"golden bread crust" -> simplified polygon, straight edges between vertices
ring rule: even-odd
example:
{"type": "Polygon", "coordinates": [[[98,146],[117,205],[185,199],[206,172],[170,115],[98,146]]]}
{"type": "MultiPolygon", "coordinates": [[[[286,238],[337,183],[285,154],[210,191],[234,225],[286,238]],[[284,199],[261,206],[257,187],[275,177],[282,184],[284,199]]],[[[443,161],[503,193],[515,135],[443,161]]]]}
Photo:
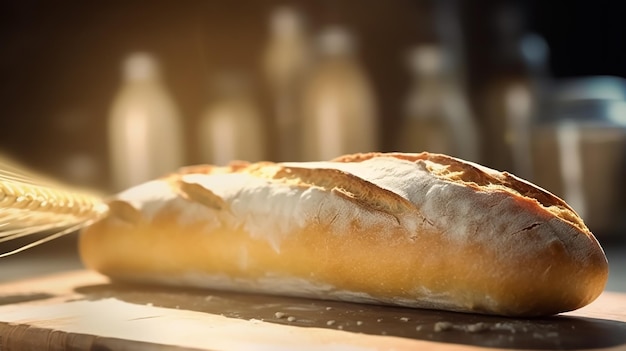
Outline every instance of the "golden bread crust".
{"type": "Polygon", "coordinates": [[[514,176],[450,157],[436,154],[371,153],[344,156],[330,162],[310,163],[237,163],[226,167],[194,166],[120,194],[110,202],[110,216],[83,231],[80,244],[81,255],[88,266],[114,278],[278,294],[282,294],[516,316],[548,315],[579,308],[593,301],[603,290],[608,274],[607,260],[599,244],[573,210],[554,195],[514,176]]]}

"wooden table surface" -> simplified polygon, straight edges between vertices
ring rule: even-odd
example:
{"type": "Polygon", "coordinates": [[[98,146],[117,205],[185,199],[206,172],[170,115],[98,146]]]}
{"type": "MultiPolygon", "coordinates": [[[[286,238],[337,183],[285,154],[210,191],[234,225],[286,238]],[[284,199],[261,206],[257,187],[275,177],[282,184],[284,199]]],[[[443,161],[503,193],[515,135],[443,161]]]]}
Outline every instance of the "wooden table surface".
{"type": "Polygon", "coordinates": [[[412,350],[416,349],[447,350],[504,349],[626,350],[626,294],[606,292],[592,304],[579,310],[550,318],[519,319],[414,309],[212,291],[113,284],[97,273],[81,270],[0,285],[0,350],[295,350],[412,350]]]}

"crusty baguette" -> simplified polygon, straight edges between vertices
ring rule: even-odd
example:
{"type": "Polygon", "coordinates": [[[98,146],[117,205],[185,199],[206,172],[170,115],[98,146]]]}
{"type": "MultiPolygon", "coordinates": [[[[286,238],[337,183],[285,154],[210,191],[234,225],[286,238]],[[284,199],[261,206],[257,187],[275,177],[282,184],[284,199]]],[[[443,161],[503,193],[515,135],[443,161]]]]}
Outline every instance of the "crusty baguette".
{"type": "Polygon", "coordinates": [[[347,155],[330,162],[292,163],[234,163],[227,167],[196,166],[128,190],[111,199],[109,216],[85,230],[81,235],[80,250],[86,265],[115,279],[375,303],[515,316],[549,315],[578,308],[590,303],[603,291],[608,275],[607,260],[596,239],[573,210],[564,202],[550,193],[511,175],[439,154],[372,154],[347,155]]]}

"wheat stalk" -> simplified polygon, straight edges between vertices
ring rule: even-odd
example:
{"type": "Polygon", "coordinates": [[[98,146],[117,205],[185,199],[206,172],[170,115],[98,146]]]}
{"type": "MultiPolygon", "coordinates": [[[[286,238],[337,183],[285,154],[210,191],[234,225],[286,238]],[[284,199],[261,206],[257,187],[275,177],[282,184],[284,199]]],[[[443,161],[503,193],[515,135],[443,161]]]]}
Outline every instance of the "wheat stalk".
{"type": "Polygon", "coordinates": [[[49,180],[9,161],[0,158],[0,243],[9,241],[43,232],[51,232],[48,236],[8,252],[0,254],[0,257],[8,256],[73,232],[98,220],[107,212],[107,207],[100,196],[92,192],[75,189],[49,180]]]}

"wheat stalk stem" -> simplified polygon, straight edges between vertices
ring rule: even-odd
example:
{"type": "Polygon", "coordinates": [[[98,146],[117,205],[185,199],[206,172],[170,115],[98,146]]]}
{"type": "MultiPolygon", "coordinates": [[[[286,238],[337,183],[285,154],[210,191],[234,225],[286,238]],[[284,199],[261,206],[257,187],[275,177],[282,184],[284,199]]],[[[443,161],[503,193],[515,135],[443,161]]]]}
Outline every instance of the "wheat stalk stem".
{"type": "Polygon", "coordinates": [[[49,236],[0,255],[2,257],[14,254],[57,238],[70,233],[88,225],[101,218],[109,211],[101,196],[90,192],[78,190],[55,183],[8,163],[0,162],[0,243],[47,231],[54,231],[49,236]]]}

